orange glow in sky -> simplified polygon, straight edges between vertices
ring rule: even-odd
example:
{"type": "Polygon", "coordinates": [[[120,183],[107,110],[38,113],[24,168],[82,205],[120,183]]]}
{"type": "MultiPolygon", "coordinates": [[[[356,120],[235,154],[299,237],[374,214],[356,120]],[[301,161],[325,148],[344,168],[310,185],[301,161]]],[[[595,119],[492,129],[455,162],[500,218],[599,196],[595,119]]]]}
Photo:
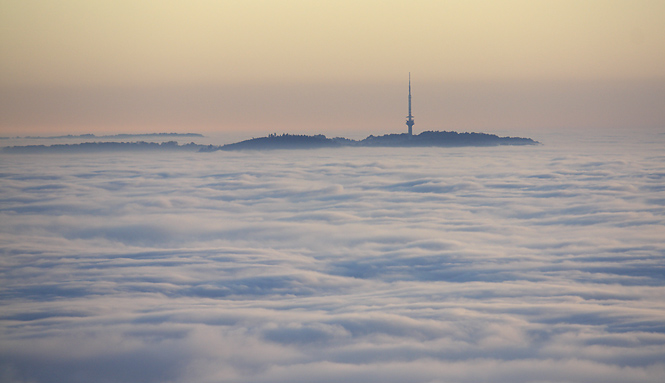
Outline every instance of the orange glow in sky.
{"type": "MultiPolygon", "coordinates": [[[[408,71],[414,74],[414,92],[420,91],[420,122],[431,117],[430,124],[446,126],[452,121],[440,121],[434,104],[429,112],[422,97],[426,89],[431,100],[452,97],[446,89],[477,89],[480,97],[491,99],[490,93],[501,90],[539,89],[544,103],[566,84],[592,84],[581,90],[591,95],[613,86],[629,93],[616,96],[621,104],[637,91],[646,104],[629,110],[642,125],[663,124],[662,115],[648,109],[649,121],[638,120],[653,103],[665,93],[665,2],[658,0],[621,0],[391,1],[345,0],[318,2],[303,0],[256,0],[234,1],[192,0],[136,1],[122,0],[95,2],[80,0],[43,1],[27,0],[3,0],[0,5],[0,96],[2,100],[0,126],[4,134],[50,130],[156,130],[182,128],[186,130],[245,129],[262,131],[282,119],[305,129],[324,127],[334,130],[340,124],[372,130],[389,123],[390,110],[404,115],[403,87],[408,71]],[[364,116],[345,100],[369,103],[361,98],[372,97],[386,108],[370,108],[364,116]],[[201,111],[202,106],[188,106],[187,93],[216,104],[217,113],[201,111]],[[64,100],[82,98],[89,104],[74,108],[51,101],[64,99],[58,92],[65,92],[64,100]],[[286,100],[291,92],[296,99],[311,96],[322,105],[298,104],[297,100],[286,100]],[[296,109],[303,118],[270,112],[281,107],[296,109]],[[345,84],[354,84],[345,94],[337,88],[345,84]],[[393,98],[381,94],[388,88],[396,93],[393,98]],[[225,110],[224,101],[228,99],[234,110],[225,110]],[[128,104],[123,92],[137,99],[128,104]],[[307,107],[319,110],[317,118],[307,107]],[[275,95],[283,100],[269,101],[275,95]]],[[[551,126],[559,123],[528,118],[528,122],[512,121],[503,114],[494,123],[551,126]]],[[[458,126],[482,128],[460,114],[454,118],[458,126]]],[[[573,120],[562,119],[559,124],[575,124],[573,120]]],[[[584,123],[594,125],[594,120],[586,118],[584,123]]],[[[473,104],[459,107],[473,110],[473,104]]]]}

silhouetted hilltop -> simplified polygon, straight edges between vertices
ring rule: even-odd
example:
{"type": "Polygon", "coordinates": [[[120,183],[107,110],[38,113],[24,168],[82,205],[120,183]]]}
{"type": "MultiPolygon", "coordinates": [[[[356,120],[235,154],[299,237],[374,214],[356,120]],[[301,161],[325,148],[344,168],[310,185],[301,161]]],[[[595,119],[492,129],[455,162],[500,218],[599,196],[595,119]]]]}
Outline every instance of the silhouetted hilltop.
{"type": "Polygon", "coordinates": [[[342,147],[445,147],[480,146],[519,145],[534,145],[539,143],[529,138],[511,137],[501,137],[492,134],[427,131],[418,135],[398,134],[390,134],[379,136],[371,135],[362,140],[353,140],[341,137],[329,138],[323,135],[300,135],[284,134],[280,135],[272,134],[266,137],[255,138],[221,146],[196,144],[192,143],[181,145],[174,141],[160,143],[148,142],[91,142],[71,144],[14,146],[2,148],[3,152],[14,153],[87,153],[107,151],[164,151],[168,150],[210,152],[221,150],[262,150],[285,149],[308,149],[342,147]]]}
{"type": "Polygon", "coordinates": [[[274,149],[310,149],[328,147],[335,147],[346,146],[355,141],[344,138],[336,138],[332,139],[328,138],[324,135],[313,135],[315,136],[284,134],[280,135],[272,134],[266,137],[255,138],[231,144],[224,145],[219,149],[224,150],[251,150],[274,149]]]}
{"type": "MultiPolygon", "coordinates": [[[[91,139],[100,138],[125,139],[145,137],[153,138],[164,137],[205,137],[201,134],[195,133],[145,133],[141,134],[126,134],[104,135],[98,136],[94,134],[67,135],[55,136],[31,136],[17,137],[15,138],[30,139],[80,139],[78,138],[91,139]]],[[[11,137],[0,137],[6,139],[11,137]]]]}
{"type": "Polygon", "coordinates": [[[473,146],[522,145],[534,145],[539,143],[529,138],[511,137],[500,137],[496,135],[483,133],[466,133],[431,131],[426,131],[418,135],[398,134],[390,134],[379,136],[371,135],[360,141],[343,138],[328,138],[323,135],[308,136],[304,135],[292,135],[288,134],[278,135],[272,134],[267,137],[256,138],[222,146],[218,149],[225,150],[255,150],[278,149],[307,149],[327,147],[355,146],[364,147],[450,147],[473,146]]]}
{"type": "Polygon", "coordinates": [[[509,137],[500,137],[494,134],[478,133],[460,133],[452,131],[426,131],[416,135],[409,136],[407,133],[397,134],[391,134],[380,136],[370,136],[359,142],[361,146],[366,146],[423,147],[427,146],[446,147],[473,146],[523,145],[533,145],[539,143],[529,138],[509,137]]]}
{"type": "Polygon", "coordinates": [[[91,142],[75,144],[39,145],[17,146],[6,147],[2,149],[4,152],[13,153],[89,153],[105,151],[162,151],[169,150],[192,151],[199,151],[206,146],[193,143],[181,145],[174,141],[159,143],[140,141],[142,142],[91,142]]]}

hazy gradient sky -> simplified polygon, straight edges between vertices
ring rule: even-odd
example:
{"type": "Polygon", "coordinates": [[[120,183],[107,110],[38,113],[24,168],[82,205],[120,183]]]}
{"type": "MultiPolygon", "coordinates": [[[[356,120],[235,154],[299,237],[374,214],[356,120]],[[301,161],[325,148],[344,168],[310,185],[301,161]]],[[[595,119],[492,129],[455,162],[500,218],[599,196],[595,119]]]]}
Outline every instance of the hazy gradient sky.
{"type": "Polygon", "coordinates": [[[665,125],[663,110],[665,90],[665,4],[662,0],[452,1],[339,1],[319,2],[291,0],[206,1],[202,0],[128,1],[102,1],[64,0],[56,2],[0,0],[0,129],[6,134],[45,132],[215,131],[332,131],[363,130],[368,132],[404,130],[406,73],[413,72],[416,131],[427,129],[489,130],[493,128],[622,127],[628,124],[659,129],[665,125]]]}

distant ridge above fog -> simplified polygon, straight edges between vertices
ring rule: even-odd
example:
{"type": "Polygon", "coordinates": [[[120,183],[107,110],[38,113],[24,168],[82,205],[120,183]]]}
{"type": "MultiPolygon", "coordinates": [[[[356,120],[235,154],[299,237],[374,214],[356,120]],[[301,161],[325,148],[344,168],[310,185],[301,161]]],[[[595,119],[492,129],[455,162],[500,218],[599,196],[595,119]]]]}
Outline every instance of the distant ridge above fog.
{"type": "Polygon", "coordinates": [[[452,147],[475,146],[524,145],[536,145],[540,143],[529,138],[511,137],[500,137],[494,134],[478,133],[461,133],[450,131],[426,131],[416,135],[410,135],[406,133],[377,136],[371,135],[362,140],[353,140],[341,137],[329,138],[323,135],[316,135],[312,136],[284,134],[280,135],[272,134],[267,137],[255,138],[231,144],[220,146],[219,150],[258,150],[281,149],[308,149],[312,148],[349,146],[362,147],[452,147]]]}
{"type": "MultiPolygon", "coordinates": [[[[86,139],[103,138],[113,138],[124,139],[128,138],[149,137],[205,137],[201,134],[195,133],[146,133],[142,134],[126,134],[104,135],[98,136],[94,134],[69,135],[53,136],[31,136],[17,137],[15,138],[28,139],[71,139],[82,138],[86,139]]],[[[0,138],[7,139],[11,137],[2,137],[0,138]]]]}
{"type": "Polygon", "coordinates": [[[141,142],[88,142],[72,144],[38,145],[14,146],[6,147],[2,149],[3,152],[12,153],[22,153],[29,154],[34,153],[38,154],[45,153],[91,153],[121,151],[142,151],[140,152],[174,150],[185,151],[200,151],[207,146],[192,143],[181,145],[174,141],[159,143],[139,141],[141,142]]]}
{"type": "MultiPolygon", "coordinates": [[[[192,143],[181,145],[174,141],[161,143],[143,142],[90,142],[74,144],[42,145],[14,146],[4,148],[3,152],[18,153],[66,153],[112,151],[139,151],[172,150],[207,152],[222,150],[264,150],[287,149],[307,149],[345,147],[464,147],[471,146],[480,147],[510,145],[536,145],[540,143],[529,138],[513,137],[500,137],[494,134],[480,133],[461,133],[450,131],[426,131],[417,135],[401,134],[390,134],[379,136],[371,135],[362,140],[354,140],[341,137],[329,138],[324,135],[315,135],[271,134],[266,137],[255,138],[221,146],[196,144],[192,143]]],[[[146,136],[156,136],[203,137],[198,134],[157,133],[146,136]]],[[[119,138],[143,136],[147,135],[117,135],[104,137],[114,137],[119,138]]],[[[62,136],[59,138],[82,137],[80,138],[96,137],[93,135],[82,135],[80,136],[62,136]]]]}

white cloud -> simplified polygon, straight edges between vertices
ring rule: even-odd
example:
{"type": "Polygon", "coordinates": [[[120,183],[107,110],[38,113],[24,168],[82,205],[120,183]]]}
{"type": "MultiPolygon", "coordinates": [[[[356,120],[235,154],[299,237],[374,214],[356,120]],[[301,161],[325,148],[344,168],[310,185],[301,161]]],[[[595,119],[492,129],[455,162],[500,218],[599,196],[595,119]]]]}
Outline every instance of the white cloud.
{"type": "Polygon", "coordinates": [[[511,148],[326,150],[260,153],[169,154],[87,155],[4,156],[0,164],[0,251],[1,257],[0,380],[11,382],[145,381],[150,382],[338,382],[342,381],[413,382],[659,382],[665,372],[664,243],[665,210],[661,204],[665,167],[659,145],[645,145],[643,151],[616,151],[621,146],[588,146],[584,152],[564,147],[511,148]]]}

